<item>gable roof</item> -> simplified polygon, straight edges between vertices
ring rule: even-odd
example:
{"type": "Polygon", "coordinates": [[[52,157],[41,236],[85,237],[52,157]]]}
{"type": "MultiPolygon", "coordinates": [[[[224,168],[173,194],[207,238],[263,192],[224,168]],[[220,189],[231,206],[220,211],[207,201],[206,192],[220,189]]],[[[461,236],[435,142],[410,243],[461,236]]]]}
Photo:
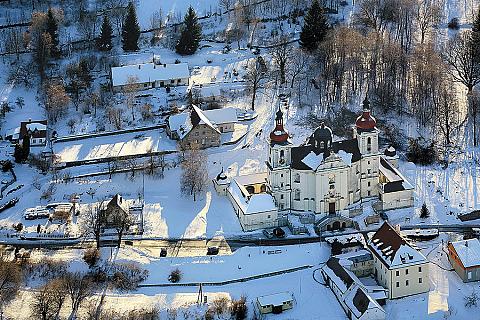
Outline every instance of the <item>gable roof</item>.
{"type": "MultiPolygon", "coordinates": [[[[178,135],[179,139],[183,139],[193,128],[199,125],[205,125],[210,128],[214,131],[220,134],[221,133],[217,128],[216,124],[211,121],[209,117],[213,115],[213,118],[220,122],[219,124],[223,123],[224,120],[228,121],[231,119],[232,111],[228,110],[224,113],[223,112],[215,113],[209,113],[208,117],[205,112],[198,108],[197,106],[193,105],[192,108],[184,112],[170,116],[167,121],[171,131],[175,131],[178,135]]],[[[231,110],[235,111],[234,109],[231,110]]],[[[236,112],[235,117],[236,119],[236,112]]]]}
{"type": "Polygon", "coordinates": [[[219,124],[232,123],[237,122],[237,110],[233,108],[220,108],[222,109],[218,109],[208,110],[202,111],[207,118],[214,124],[219,125],[219,124]]]}
{"type": "Polygon", "coordinates": [[[255,194],[251,195],[242,184],[241,184],[234,178],[227,190],[245,215],[254,214],[271,211],[276,211],[277,209],[272,195],[265,193],[255,194]]]}
{"type": "Polygon", "coordinates": [[[451,245],[455,251],[458,257],[461,261],[464,267],[468,268],[480,266],[480,241],[476,238],[472,238],[474,239],[463,240],[451,243],[451,245]]]}
{"type": "Polygon", "coordinates": [[[110,210],[116,207],[121,209],[122,210],[126,213],[130,212],[129,211],[127,202],[121,195],[117,194],[108,202],[107,206],[107,210],[108,208],[110,210]]]}
{"type": "Polygon", "coordinates": [[[402,267],[413,264],[423,263],[427,262],[425,256],[410,245],[409,242],[398,233],[386,220],[383,225],[376,232],[369,241],[368,244],[374,254],[389,268],[393,268],[402,267]]]}
{"type": "Polygon", "coordinates": [[[351,310],[353,314],[355,314],[356,318],[360,318],[364,314],[365,314],[367,310],[372,309],[377,309],[384,313],[386,313],[381,306],[368,294],[364,290],[364,289],[357,285],[354,289],[345,296],[344,301],[345,305],[351,310]]]}
{"type": "Polygon", "coordinates": [[[138,64],[115,67],[111,67],[112,86],[120,86],[128,84],[131,78],[135,79],[135,83],[143,83],[157,81],[163,81],[189,78],[190,74],[187,63],[171,64],[162,64],[147,63],[143,64],[138,64]]]}
{"type": "Polygon", "coordinates": [[[340,264],[339,259],[335,257],[331,257],[327,262],[323,269],[336,284],[339,289],[344,292],[354,283],[354,279],[344,267],[340,264]],[[340,280],[341,282],[337,281],[340,280]]]}

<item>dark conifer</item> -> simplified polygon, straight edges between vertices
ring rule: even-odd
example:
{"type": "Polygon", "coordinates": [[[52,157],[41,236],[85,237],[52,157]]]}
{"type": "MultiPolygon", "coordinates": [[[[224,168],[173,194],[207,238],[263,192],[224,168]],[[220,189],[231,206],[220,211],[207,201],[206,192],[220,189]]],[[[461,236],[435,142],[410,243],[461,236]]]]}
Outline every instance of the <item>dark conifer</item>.
{"type": "Polygon", "coordinates": [[[109,19],[107,15],[104,15],[99,38],[97,40],[97,48],[101,51],[110,51],[112,48],[112,43],[113,31],[109,19]]]}
{"type": "Polygon", "coordinates": [[[51,8],[47,11],[46,31],[50,36],[51,40],[50,53],[52,57],[57,58],[60,56],[59,42],[58,31],[58,24],[55,18],[51,9],[51,8]]]}
{"type": "Polygon", "coordinates": [[[137,18],[136,11],[133,3],[129,2],[127,9],[127,15],[124,22],[122,29],[122,35],[123,51],[135,51],[139,49],[138,45],[138,41],[140,34],[140,27],[138,23],[137,18]]]}
{"type": "Polygon", "coordinates": [[[327,17],[324,12],[319,3],[318,0],[314,0],[305,17],[304,22],[300,36],[300,46],[304,48],[309,51],[313,51],[318,48],[318,46],[325,38],[327,32],[329,28],[327,17]]]}
{"type": "Polygon", "coordinates": [[[188,11],[184,19],[184,25],[181,33],[180,38],[176,46],[176,52],[182,55],[191,55],[195,53],[199,46],[202,35],[202,29],[199,23],[195,12],[192,7],[189,7],[188,11]]]}

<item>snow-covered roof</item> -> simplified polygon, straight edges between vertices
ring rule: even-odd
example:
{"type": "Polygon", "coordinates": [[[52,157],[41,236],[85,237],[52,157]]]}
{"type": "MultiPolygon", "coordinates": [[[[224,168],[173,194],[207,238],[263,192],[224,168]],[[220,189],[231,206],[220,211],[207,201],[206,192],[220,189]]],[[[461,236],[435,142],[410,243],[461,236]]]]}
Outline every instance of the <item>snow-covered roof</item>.
{"type": "Polygon", "coordinates": [[[176,131],[180,139],[182,139],[190,132],[193,127],[193,126],[190,119],[190,111],[186,111],[186,112],[181,113],[170,116],[168,119],[169,126],[171,131],[176,131]]]}
{"type": "Polygon", "coordinates": [[[325,238],[325,241],[330,244],[331,244],[336,241],[340,242],[342,244],[354,243],[358,242],[364,244],[364,239],[363,235],[359,233],[354,233],[356,234],[342,235],[338,235],[325,238]]]}
{"type": "Polygon", "coordinates": [[[236,123],[237,121],[237,112],[235,108],[223,108],[221,109],[216,109],[203,111],[203,113],[213,124],[217,124],[217,125],[221,124],[230,123],[236,123]]]}
{"type": "Polygon", "coordinates": [[[413,264],[426,263],[427,260],[423,254],[411,246],[408,241],[401,236],[388,222],[384,222],[384,223],[373,236],[368,243],[369,246],[374,254],[390,269],[408,266],[413,264]]]}
{"type": "Polygon", "coordinates": [[[311,169],[316,170],[322,162],[323,160],[323,153],[321,153],[317,155],[312,151],[304,157],[301,161],[306,165],[311,168],[311,169]]]}
{"type": "Polygon", "coordinates": [[[343,150],[340,150],[339,149],[338,154],[344,163],[350,166],[351,166],[353,154],[352,153],[348,153],[343,150]]]}
{"type": "Polygon", "coordinates": [[[258,303],[263,307],[272,305],[273,306],[281,306],[285,302],[293,301],[293,294],[289,292],[280,292],[282,293],[278,293],[257,297],[257,299],[258,303]]]}
{"type": "Polygon", "coordinates": [[[392,192],[396,191],[409,190],[413,189],[413,187],[408,181],[401,173],[398,169],[391,165],[387,160],[380,156],[379,170],[385,177],[389,181],[386,183],[384,183],[384,192],[392,192]]]}
{"type": "Polygon", "coordinates": [[[195,87],[193,90],[195,90],[200,93],[201,97],[207,98],[212,97],[217,97],[221,95],[220,85],[208,85],[206,86],[195,87]]]}
{"type": "Polygon", "coordinates": [[[245,186],[245,185],[249,185],[265,183],[268,175],[266,172],[260,172],[262,173],[257,173],[237,176],[235,179],[241,184],[245,186]]]}
{"type": "Polygon", "coordinates": [[[369,310],[372,309],[377,309],[384,313],[386,313],[381,306],[368,294],[358,285],[346,295],[344,299],[345,304],[358,319],[369,310]]]}
{"type": "Polygon", "coordinates": [[[34,130],[42,131],[46,130],[46,125],[41,123],[28,123],[27,125],[26,123],[27,130],[36,131],[34,130]]]}
{"type": "Polygon", "coordinates": [[[480,266],[480,241],[476,238],[471,239],[459,241],[451,243],[455,251],[462,263],[465,268],[480,266]]]}
{"type": "Polygon", "coordinates": [[[228,188],[228,191],[231,195],[234,200],[243,212],[246,215],[278,210],[277,209],[273,197],[269,194],[264,193],[251,195],[236,179],[233,179],[228,188]]]}
{"type": "Polygon", "coordinates": [[[112,81],[112,86],[119,86],[129,84],[129,78],[134,79],[134,83],[143,83],[157,81],[163,81],[179,79],[185,79],[190,77],[190,75],[187,63],[171,64],[162,64],[147,63],[143,64],[139,64],[116,67],[111,67],[112,81]]]}

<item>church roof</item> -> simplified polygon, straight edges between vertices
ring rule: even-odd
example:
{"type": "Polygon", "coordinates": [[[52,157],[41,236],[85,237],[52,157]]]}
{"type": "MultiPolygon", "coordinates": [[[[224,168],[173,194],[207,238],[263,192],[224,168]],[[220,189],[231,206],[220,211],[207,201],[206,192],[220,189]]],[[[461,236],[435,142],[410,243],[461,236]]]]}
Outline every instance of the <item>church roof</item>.
{"type": "MultiPolygon", "coordinates": [[[[312,153],[318,156],[321,152],[316,148],[312,145],[302,145],[304,146],[293,147],[291,150],[291,168],[299,170],[314,170],[317,168],[311,168],[304,159],[312,153]]],[[[343,151],[348,154],[352,154],[351,163],[356,162],[361,159],[361,155],[360,151],[358,147],[358,142],[356,138],[352,139],[332,142],[331,150],[336,153],[343,151]]],[[[324,153],[323,159],[327,158],[331,154],[328,150],[325,155],[324,153]]]]}

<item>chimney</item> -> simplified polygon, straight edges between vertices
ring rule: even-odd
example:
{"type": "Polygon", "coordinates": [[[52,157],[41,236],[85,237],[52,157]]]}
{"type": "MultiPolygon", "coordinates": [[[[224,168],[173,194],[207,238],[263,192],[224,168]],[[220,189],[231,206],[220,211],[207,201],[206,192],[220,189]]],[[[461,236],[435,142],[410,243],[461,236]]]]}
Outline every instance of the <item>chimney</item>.
{"type": "Polygon", "coordinates": [[[395,226],[395,230],[399,235],[400,233],[401,227],[400,229],[400,224],[396,224],[395,226]]]}
{"type": "Polygon", "coordinates": [[[468,241],[465,241],[465,247],[468,247],[468,241]]]}

